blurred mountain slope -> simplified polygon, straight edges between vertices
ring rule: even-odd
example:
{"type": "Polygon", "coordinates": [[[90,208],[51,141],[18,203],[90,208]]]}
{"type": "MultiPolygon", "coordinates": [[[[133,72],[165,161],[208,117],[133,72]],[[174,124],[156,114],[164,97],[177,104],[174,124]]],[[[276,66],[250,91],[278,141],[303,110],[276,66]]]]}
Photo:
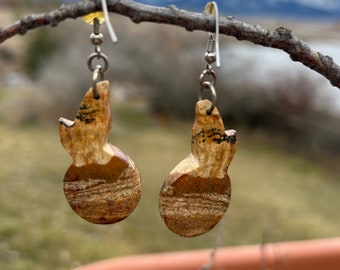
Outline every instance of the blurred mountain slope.
{"type": "MultiPolygon", "coordinates": [[[[270,17],[276,17],[297,18],[304,19],[308,18],[329,19],[340,19],[340,2],[336,2],[331,0],[326,0],[319,4],[320,1],[283,0],[247,0],[249,1],[233,0],[228,1],[220,0],[214,1],[218,4],[221,15],[246,15],[270,17]]],[[[180,8],[190,9],[199,12],[203,10],[206,2],[194,0],[183,1],[181,0],[169,0],[165,1],[157,0],[136,0],[139,2],[152,5],[164,6],[171,5],[175,5],[180,8]]]]}

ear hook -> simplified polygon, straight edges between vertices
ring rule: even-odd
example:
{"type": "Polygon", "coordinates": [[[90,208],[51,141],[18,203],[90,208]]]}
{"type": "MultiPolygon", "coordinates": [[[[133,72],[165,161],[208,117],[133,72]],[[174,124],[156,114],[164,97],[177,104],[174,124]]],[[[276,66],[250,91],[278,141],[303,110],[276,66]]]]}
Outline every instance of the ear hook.
{"type": "MultiPolygon", "coordinates": [[[[205,13],[212,15],[215,15],[216,26],[215,27],[215,41],[212,34],[212,33],[209,32],[209,36],[208,43],[207,53],[216,53],[216,67],[220,67],[221,65],[220,61],[219,44],[219,20],[218,7],[216,2],[214,1],[210,2],[208,2],[205,7],[205,13]],[[211,51],[215,48],[215,52],[211,51]]],[[[214,61],[210,62],[213,63],[214,61]]]]}
{"type": "MultiPolygon", "coordinates": [[[[94,24],[94,20],[96,17],[99,21],[99,25],[100,24],[105,21],[109,34],[110,37],[113,43],[117,43],[118,41],[118,39],[113,29],[112,25],[110,21],[108,9],[106,0],[101,0],[102,10],[103,11],[96,11],[91,13],[84,16],[83,17],[84,21],[89,24],[94,24]]],[[[91,0],[85,0],[87,2],[91,0]]]]}
{"type": "Polygon", "coordinates": [[[117,43],[118,41],[118,39],[116,35],[112,26],[112,24],[109,17],[109,13],[108,11],[107,4],[106,0],[101,0],[102,6],[103,11],[106,24],[110,37],[113,43],[117,43]]]}

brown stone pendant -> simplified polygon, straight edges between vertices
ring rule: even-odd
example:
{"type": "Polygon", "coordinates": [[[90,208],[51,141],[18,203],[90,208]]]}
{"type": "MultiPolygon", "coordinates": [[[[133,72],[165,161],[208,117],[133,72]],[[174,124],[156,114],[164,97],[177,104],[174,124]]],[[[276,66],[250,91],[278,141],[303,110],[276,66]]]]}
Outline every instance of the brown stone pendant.
{"type": "Polygon", "coordinates": [[[231,194],[231,185],[227,170],[231,162],[237,147],[236,130],[224,130],[223,122],[217,108],[214,108],[210,114],[208,113],[212,103],[208,100],[202,100],[197,102],[196,106],[194,123],[192,129],[191,152],[188,157],[181,162],[174,168],[166,179],[160,193],[160,212],[163,219],[170,230],[181,236],[192,237],[202,234],[210,230],[221,220],[229,205],[231,194]]]}
{"type": "Polygon", "coordinates": [[[109,98],[110,89],[108,81],[103,81],[96,84],[96,93],[99,95],[95,98],[92,87],[86,94],[80,106],[75,120],[71,121],[63,118],[59,118],[59,128],[61,143],[73,159],[73,163],[68,169],[64,178],[64,193],[68,202],[73,210],[84,219],[90,222],[98,224],[109,224],[117,222],[127,217],[134,210],[138,203],[141,195],[141,191],[140,176],[133,161],[119,149],[108,142],[108,138],[111,127],[111,114],[109,98]]]}

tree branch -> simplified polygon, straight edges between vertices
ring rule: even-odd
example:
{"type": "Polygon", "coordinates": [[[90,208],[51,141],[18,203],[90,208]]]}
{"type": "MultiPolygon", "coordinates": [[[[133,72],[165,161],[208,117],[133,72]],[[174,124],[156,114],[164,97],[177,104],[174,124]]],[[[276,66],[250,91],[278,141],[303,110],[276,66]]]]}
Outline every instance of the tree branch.
{"type": "MultiPolygon", "coordinates": [[[[340,67],[334,62],[332,58],[311,49],[309,45],[297,37],[292,35],[290,30],[283,28],[279,28],[274,31],[271,31],[258,25],[252,25],[235,19],[230,17],[220,17],[220,34],[233,36],[239,40],[246,40],[256,44],[282,50],[289,54],[293,61],[297,61],[314,70],[328,79],[332,85],[340,88],[340,67]]],[[[215,26],[215,18],[201,13],[196,13],[178,9],[174,6],[164,7],[158,7],[145,5],[128,0],[108,0],[108,11],[116,13],[128,17],[135,23],[148,22],[175,25],[184,28],[189,31],[199,30],[204,31],[214,32],[215,26]]],[[[100,0],[96,0],[89,2],[80,2],[72,5],[62,6],[58,9],[49,13],[27,16],[12,25],[0,29],[0,44],[15,35],[24,35],[28,31],[43,26],[48,25],[55,27],[61,22],[67,19],[80,17],[90,13],[101,9],[100,0]]]]}

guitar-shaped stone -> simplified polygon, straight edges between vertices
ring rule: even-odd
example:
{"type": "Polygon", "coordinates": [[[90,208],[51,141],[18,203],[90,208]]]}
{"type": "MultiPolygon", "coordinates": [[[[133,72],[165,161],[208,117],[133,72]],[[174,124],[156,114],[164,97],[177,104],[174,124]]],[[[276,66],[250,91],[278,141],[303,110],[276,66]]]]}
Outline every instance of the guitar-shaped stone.
{"type": "Polygon", "coordinates": [[[75,121],[62,118],[59,119],[59,128],[61,143],[73,159],[73,163],[68,169],[64,178],[64,193],[69,204],[74,211],[84,219],[90,222],[98,224],[109,224],[117,222],[127,217],[134,210],[138,203],[141,195],[141,189],[140,176],[133,161],[124,153],[119,149],[108,142],[108,138],[111,127],[110,92],[108,81],[102,81],[96,85],[97,90],[99,97],[95,99],[92,88],[87,92],[78,110],[75,121]]]}
{"type": "Polygon", "coordinates": [[[178,164],[170,173],[164,183],[160,193],[160,212],[162,217],[169,229],[179,235],[189,237],[197,236],[206,232],[213,228],[221,219],[229,206],[231,194],[231,184],[227,171],[237,148],[236,130],[229,130],[225,131],[222,119],[216,107],[211,114],[207,113],[212,104],[209,100],[201,100],[196,103],[195,118],[192,129],[191,152],[188,157],[178,164]]]}

